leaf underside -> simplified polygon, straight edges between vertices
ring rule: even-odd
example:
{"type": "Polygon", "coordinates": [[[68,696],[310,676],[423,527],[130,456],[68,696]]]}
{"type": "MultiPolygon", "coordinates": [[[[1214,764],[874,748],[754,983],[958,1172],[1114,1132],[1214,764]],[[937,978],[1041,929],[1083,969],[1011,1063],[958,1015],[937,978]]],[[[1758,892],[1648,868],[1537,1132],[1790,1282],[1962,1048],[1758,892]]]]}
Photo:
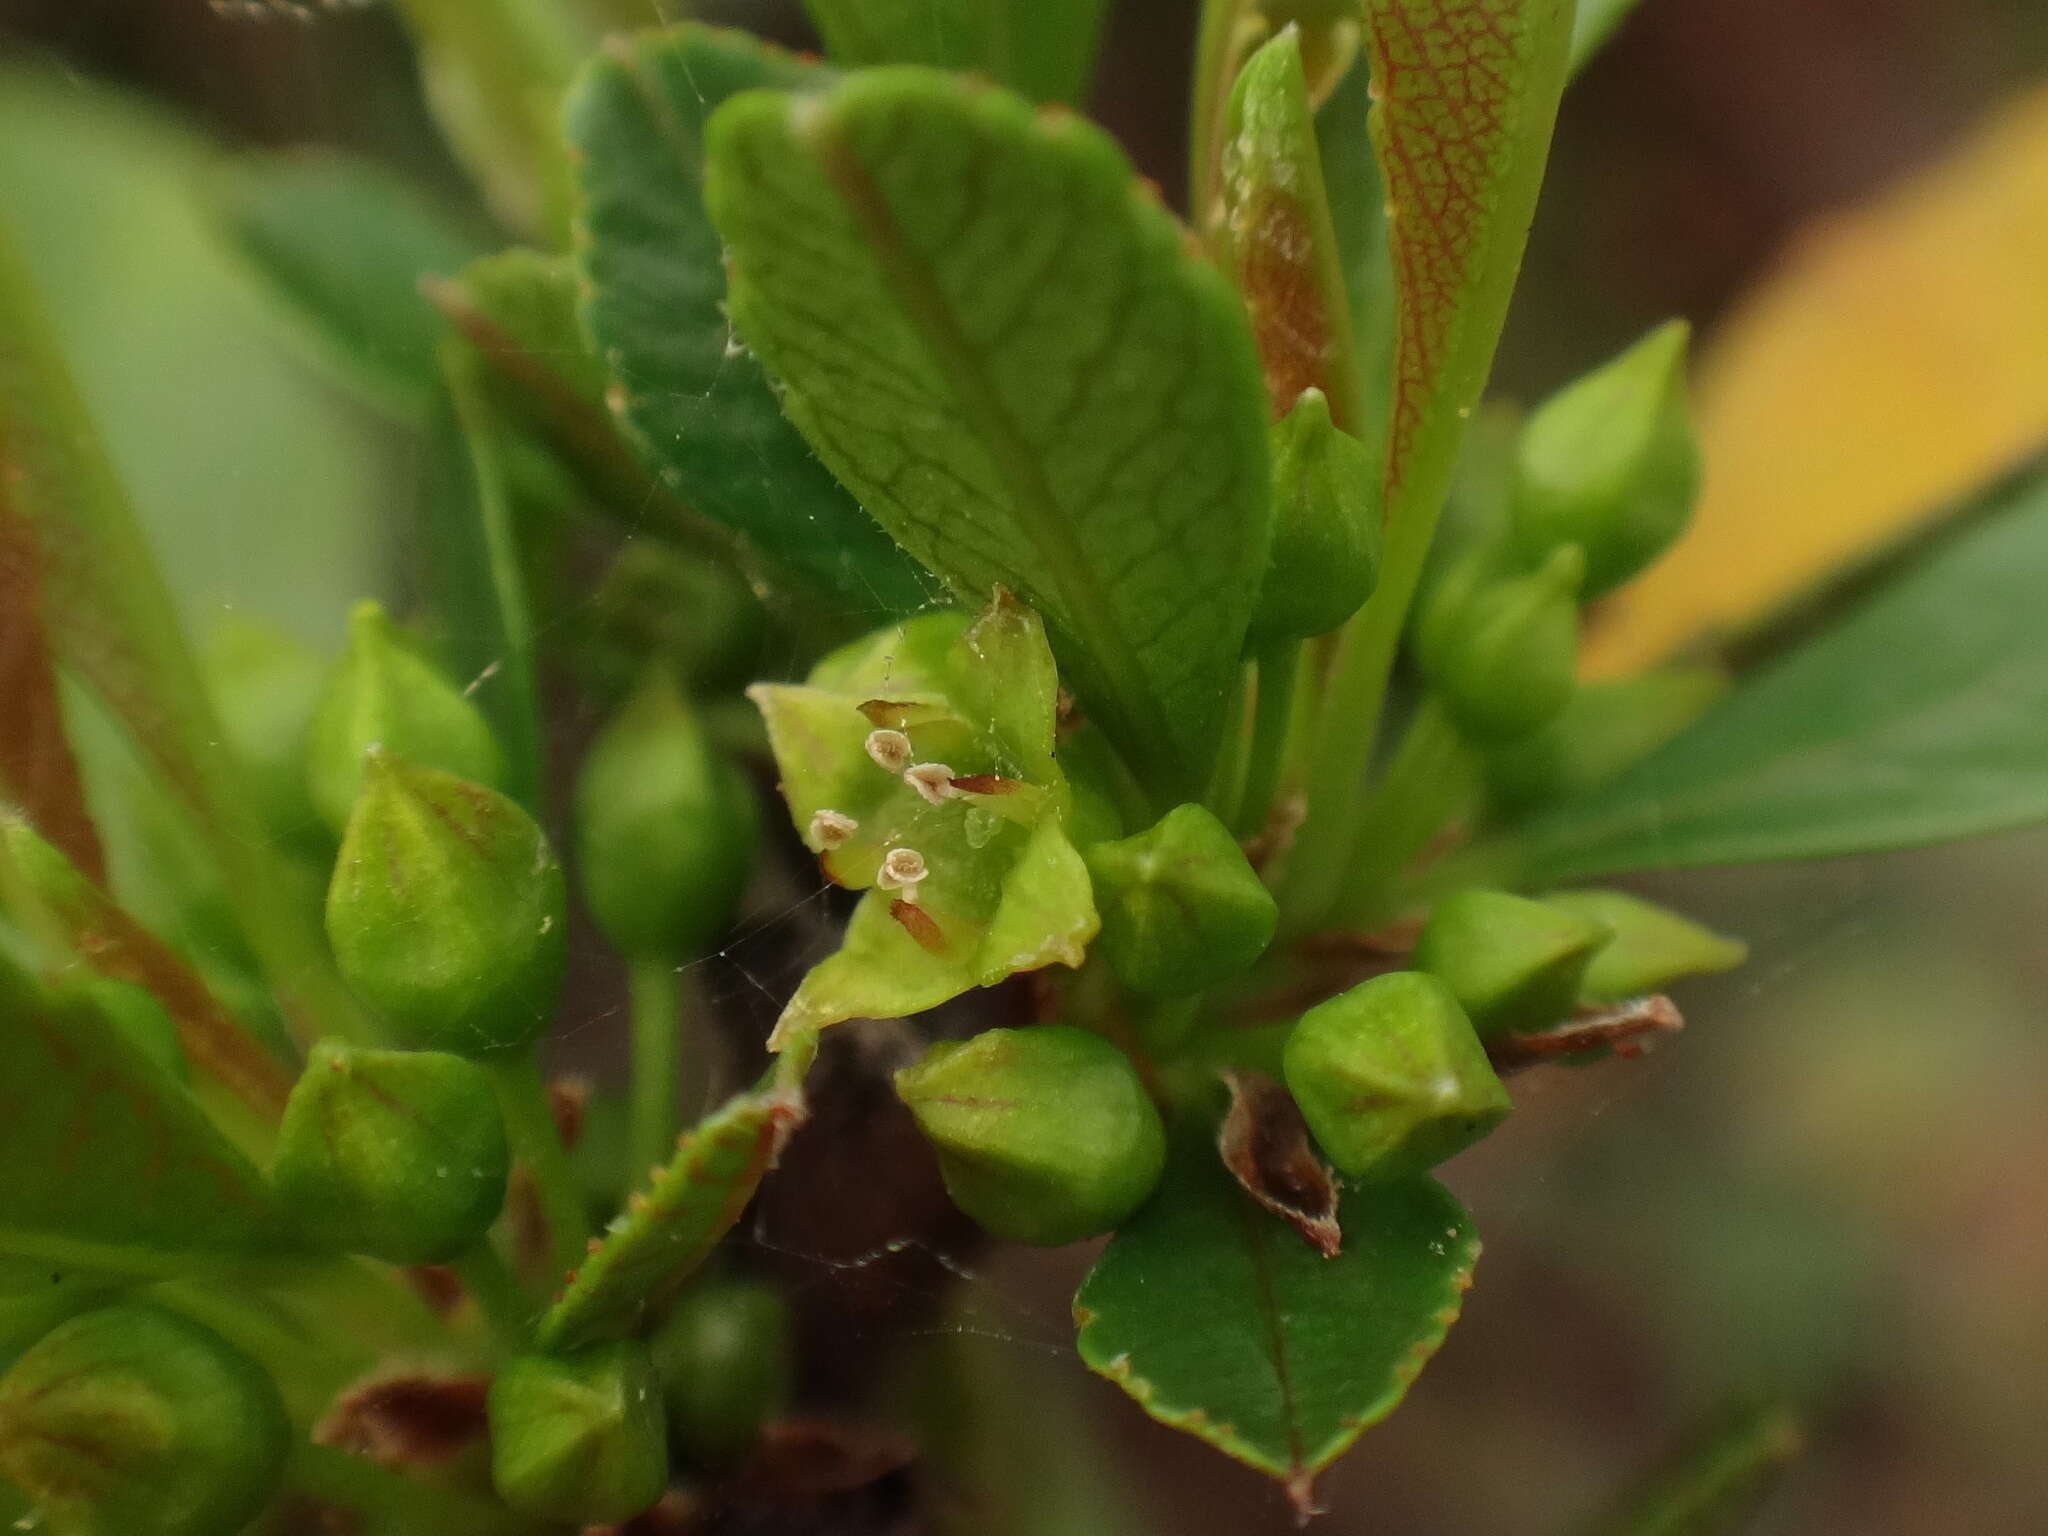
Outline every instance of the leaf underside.
{"type": "Polygon", "coordinates": [[[706,200],[732,259],[732,311],[742,333],[786,386],[785,408],[829,465],[903,546],[976,607],[1000,584],[1017,591],[1044,619],[1065,678],[1166,803],[1200,794],[1214,758],[1266,542],[1268,489],[1261,380],[1240,304],[1100,131],[1066,114],[1037,114],[1015,96],[910,67],[868,71],[820,97],[759,93],[728,103],[710,131],[706,200]]]}
{"type": "Polygon", "coordinates": [[[1183,1140],[1156,1195],[1110,1242],[1075,1297],[1079,1352],[1087,1366],[1121,1386],[1150,1416],[1181,1429],[1282,1482],[1300,1512],[1312,1510],[1312,1479],[1366,1429],[1392,1411],[1457,1316],[1480,1247],[1462,1208],[1430,1179],[1354,1188],[1342,1200],[1343,1250],[1327,1259],[1234,1186],[1205,1137],[1183,1140]]]}

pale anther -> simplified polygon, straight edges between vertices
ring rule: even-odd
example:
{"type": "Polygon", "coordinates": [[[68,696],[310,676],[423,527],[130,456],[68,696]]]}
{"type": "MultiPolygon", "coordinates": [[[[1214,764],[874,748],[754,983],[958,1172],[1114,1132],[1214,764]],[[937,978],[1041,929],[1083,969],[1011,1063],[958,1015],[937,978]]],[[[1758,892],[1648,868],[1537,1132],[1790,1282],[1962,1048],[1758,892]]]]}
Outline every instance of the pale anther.
{"type": "Polygon", "coordinates": [[[888,772],[901,774],[912,763],[912,743],[902,731],[879,727],[868,734],[865,741],[866,751],[873,761],[888,772]]]}

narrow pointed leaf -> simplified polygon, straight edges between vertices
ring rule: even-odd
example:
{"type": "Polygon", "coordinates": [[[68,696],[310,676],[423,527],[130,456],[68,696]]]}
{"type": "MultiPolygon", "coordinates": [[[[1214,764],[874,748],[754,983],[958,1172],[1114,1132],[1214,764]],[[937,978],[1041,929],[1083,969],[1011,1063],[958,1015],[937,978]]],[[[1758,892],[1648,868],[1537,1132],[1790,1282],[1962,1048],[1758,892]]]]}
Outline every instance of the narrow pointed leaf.
{"type": "Polygon", "coordinates": [[[1255,587],[1244,574],[1263,565],[1268,521],[1263,392],[1243,312],[1221,276],[1188,251],[1184,232],[1143,192],[1122,155],[1102,132],[1068,115],[1039,116],[1017,97],[907,67],[867,71],[820,98],[761,92],[729,103],[712,126],[706,199],[733,261],[732,311],[743,333],[786,386],[784,409],[889,532],[971,604],[1008,585],[1043,617],[1066,677],[1164,804],[1200,795],[1214,759],[1255,587]]]}
{"type": "Polygon", "coordinates": [[[1936,842],[2048,820],[2048,614],[2038,597],[2048,578],[2048,466],[2036,465],[1951,522],[1964,529],[1837,624],[1750,680],[1698,723],[1594,795],[1530,825],[1515,852],[1517,870],[1547,881],[1635,869],[1833,856],[1936,842]]]}
{"type": "Polygon", "coordinates": [[[806,0],[806,7],[833,60],[854,65],[912,63],[976,72],[1040,101],[1078,102],[1088,86],[1105,0],[806,0]]]}
{"type": "Polygon", "coordinates": [[[1086,1365],[1123,1387],[1151,1417],[1184,1430],[1283,1483],[1300,1513],[1313,1511],[1313,1477],[1395,1407],[1456,1318],[1479,1250],[1467,1216],[1450,1194],[1430,1179],[1368,1186],[1348,1191],[1340,1207],[1344,1249],[1328,1259],[1235,1186],[1206,1137],[1190,1137],[1181,1144],[1157,1195],[1111,1240],[1077,1293],[1078,1348],[1086,1365]]]}
{"type": "Polygon", "coordinates": [[[584,70],[567,108],[567,134],[577,154],[579,263],[586,284],[584,322],[615,384],[614,403],[629,437],[669,490],[696,511],[736,529],[772,559],[814,576],[859,612],[908,613],[928,600],[927,582],[816,458],[787,420],[757,362],[736,344],[726,314],[723,257],[702,203],[702,138],[705,120],[729,95],[755,87],[803,88],[821,84],[825,73],[744,36],[688,24],[615,42],[584,70]]]}
{"type": "Polygon", "coordinates": [[[786,1140],[805,1116],[799,1093],[772,1089],[735,1097],[682,1138],[675,1155],[630,1202],[537,1325],[536,1340],[542,1349],[560,1350],[629,1335],[659,1314],[660,1308],[735,1223],[786,1140]]]}

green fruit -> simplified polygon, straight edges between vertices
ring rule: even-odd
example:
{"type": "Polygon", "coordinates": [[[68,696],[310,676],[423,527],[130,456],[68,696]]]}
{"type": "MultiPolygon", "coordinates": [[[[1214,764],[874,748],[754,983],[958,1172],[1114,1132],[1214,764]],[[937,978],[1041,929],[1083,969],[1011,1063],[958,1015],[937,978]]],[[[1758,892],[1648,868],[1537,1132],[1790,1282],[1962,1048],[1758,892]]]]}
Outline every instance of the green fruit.
{"type": "Polygon", "coordinates": [[[1439,900],[1420,936],[1412,958],[1413,966],[1444,981],[1483,1038],[1510,1031],[1540,1029],[1569,1017],[1590,960],[1610,936],[1606,925],[1548,904],[1497,890],[1467,889],[1439,900]]]}
{"type": "Polygon", "coordinates": [[[1352,1178],[1391,1180],[1419,1175],[1483,1137],[1509,1113],[1510,1103],[1467,1016],[1442,981],[1409,970],[1376,977],[1306,1012],[1288,1035],[1283,1052],[1284,1079],[1317,1142],[1339,1170],[1352,1178]]]}
{"type": "Polygon", "coordinates": [[[656,668],[595,742],[584,762],[575,796],[583,897],[600,929],[614,946],[629,957],[679,962],[695,959],[730,918],[749,875],[759,828],[755,804],[734,769],[713,750],[670,675],[656,668]]]}
{"type": "Polygon", "coordinates": [[[445,1053],[369,1050],[325,1040],[315,1046],[288,1102],[279,1131],[271,1178],[282,1202],[311,1237],[338,1250],[405,1265],[448,1262],[481,1237],[502,1208],[510,1157],[490,1074],[466,1059],[445,1053]]]}
{"type": "Polygon", "coordinates": [[[1559,714],[1573,693],[1578,631],[1577,594],[1583,573],[1583,557],[1575,545],[1556,550],[1537,571],[1477,584],[1449,616],[1431,618],[1432,648],[1422,654],[1423,664],[1443,703],[1463,734],[1477,743],[1507,742],[1526,735],[1559,714]]]}
{"type": "Polygon", "coordinates": [[[1159,1114],[1129,1061],[1107,1039],[1066,1025],[1020,1029],[992,1029],[964,1042],[935,1043],[918,1063],[895,1074],[895,1089],[938,1154],[942,1175],[953,1202],[994,1235],[1021,1243],[1055,1247],[1107,1231],[1127,1217],[1150,1194],[1164,1167],[1165,1137],[1159,1114]]]}
{"type": "Polygon", "coordinates": [[[1633,577],[1674,542],[1686,525],[1700,488],[1701,458],[1687,403],[1684,377],[1689,326],[1674,320],[1653,331],[1621,355],[1564,388],[1532,414],[1518,447],[1513,515],[1516,541],[1529,561],[1541,561],[1562,545],[1578,545],[1586,556],[1585,591],[1588,597],[1602,595],[1633,577]]]}
{"type": "Polygon", "coordinates": [[[449,677],[405,640],[376,602],[365,600],[350,613],[347,644],[323,691],[308,730],[306,752],[307,785],[314,808],[337,836],[347,826],[364,780],[366,755],[374,746],[416,765],[495,787],[502,775],[502,757],[483,715],[449,677]]]}
{"type": "Polygon", "coordinates": [[[1321,390],[1307,389],[1270,432],[1273,469],[1274,517],[1272,546],[1246,646],[1248,650],[1277,641],[1323,635],[1341,626],[1370,597],[1377,583],[1380,558],[1377,468],[1368,449],[1332,424],[1328,404],[1321,390]]]}
{"type": "Polygon", "coordinates": [[[126,1303],[83,1314],[58,1325],[20,1357],[0,1381],[0,1471],[36,1504],[45,1528],[59,1536],[230,1536],[258,1514],[278,1485],[291,1434],[277,1388],[255,1363],[200,1324],[152,1306],[126,1303]]]}
{"type": "Polygon", "coordinates": [[[1604,927],[1612,936],[1594,954],[1579,984],[1579,997],[1588,1003],[1609,1004],[1662,991],[1674,982],[1696,975],[1716,974],[1739,966],[1747,957],[1747,946],[1640,898],[1619,891],[1589,890],[1554,893],[1543,898],[1543,904],[1572,918],[1604,927]]]}
{"type": "Polygon", "coordinates": [[[1277,905],[1225,825],[1202,806],[1177,806],[1144,832],[1083,849],[1102,919],[1098,944],[1120,982],[1135,991],[1155,995],[1190,995],[1243,972],[1264,952],[1277,924],[1277,905]]]}
{"type": "Polygon", "coordinates": [[[523,1515],[584,1525],[621,1525],[659,1500],[668,1479],[661,1388],[643,1345],[622,1341],[597,1345],[563,1356],[524,1356],[510,1362],[497,1375],[487,1397],[494,1486],[507,1504],[523,1515]]]}
{"type": "Polygon", "coordinates": [[[564,974],[566,907],[563,877],[540,827],[518,805],[494,790],[372,750],[361,796],[347,825],[326,902],[327,931],[341,972],[353,989],[394,1023],[404,1044],[471,1055],[527,1045],[547,1029],[564,974]]]}
{"type": "Polygon", "coordinates": [[[710,1279],[686,1289],[650,1342],[653,1364],[662,1382],[670,1439],[682,1453],[700,1465],[715,1466],[731,1462],[753,1444],[764,1422],[781,1404],[788,1390],[791,1366],[788,1309],[781,1296],[769,1286],[748,1280],[710,1279]]]}

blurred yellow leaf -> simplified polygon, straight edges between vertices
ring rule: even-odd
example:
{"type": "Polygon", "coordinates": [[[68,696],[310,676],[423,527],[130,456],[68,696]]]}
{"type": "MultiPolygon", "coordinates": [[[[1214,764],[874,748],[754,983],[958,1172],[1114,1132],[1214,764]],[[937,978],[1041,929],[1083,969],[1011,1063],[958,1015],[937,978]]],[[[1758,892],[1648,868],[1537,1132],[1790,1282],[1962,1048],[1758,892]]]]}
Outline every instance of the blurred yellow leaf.
{"type": "Polygon", "coordinates": [[[1794,598],[1837,567],[1883,545],[2048,439],[2048,90],[2009,104],[1942,161],[1871,202],[1813,227],[1722,326],[1697,383],[1707,482],[1693,527],[1671,554],[1604,606],[1585,647],[1585,671],[1595,676],[1634,671],[1698,635],[1739,630],[1794,598]]]}

